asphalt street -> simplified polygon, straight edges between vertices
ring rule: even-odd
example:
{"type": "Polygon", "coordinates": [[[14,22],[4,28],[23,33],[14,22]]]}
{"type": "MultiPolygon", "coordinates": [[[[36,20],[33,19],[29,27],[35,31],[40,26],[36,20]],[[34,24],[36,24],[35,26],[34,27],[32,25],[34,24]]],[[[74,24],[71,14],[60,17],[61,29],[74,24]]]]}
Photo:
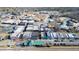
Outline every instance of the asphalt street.
{"type": "Polygon", "coordinates": [[[0,51],[4,50],[5,51],[10,50],[13,51],[11,50],[18,51],[79,51],[79,47],[22,47],[24,48],[20,47],[16,47],[18,48],[0,48],[0,51]]]}

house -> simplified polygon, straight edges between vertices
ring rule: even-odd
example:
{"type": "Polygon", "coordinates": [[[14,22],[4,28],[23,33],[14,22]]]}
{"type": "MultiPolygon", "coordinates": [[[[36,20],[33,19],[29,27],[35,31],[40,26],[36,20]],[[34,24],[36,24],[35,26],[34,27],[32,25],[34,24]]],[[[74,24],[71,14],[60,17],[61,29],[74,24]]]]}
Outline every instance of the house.
{"type": "Polygon", "coordinates": [[[33,16],[34,20],[38,22],[43,21],[45,20],[46,16],[47,15],[39,14],[35,14],[35,16],[33,16]]]}
{"type": "Polygon", "coordinates": [[[10,36],[12,40],[15,39],[20,38],[20,36],[23,32],[25,28],[25,26],[18,26],[16,30],[15,29],[14,33],[10,34],[12,35],[10,36]]]}
{"type": "Polygon", "coordinates": [[[71,33],[68,34],[69,38],[70,39],[75,39],[75,36],[71,33]]]}
{"type": "Polygon", "coordinates": [[[23,38],[26,39],[30,39],[32,34],[32,32],[26,32],[23,34],[23,38]]]}
{"type": "Polygon", "coordinates": [[[0,24],[0,31],[7,33],[12,33],[14,30],[14,26],[9,25],[5,24],[7,25],[3,24],[0,24]]]}
{"type": "Polygon", "coordinates": [[[33,30],[39,30],[39,26],[35,25],[33,26],[33,30]]]}
{"type": "Polygon", "coordinates": [[[14,25],[20,23],[20,20],[10,19],[4,19],[0,22],[3,24],[7,24],[14,25]]]}
{"type": "Polygon", "coordinates": [[[79,23],[73,23],[73,27],[78,27],[79,25],[79,23]]]}
{"type": "Polygon", "coordinates": [[[35,39],[33,40],[39,39],[39,32],[32,32],[31,39],[35,39]]]}
{"type": "Polygon", "coordinates": [[[22,16],[21,14],[20,19],[21,20],[29,20],[34,18],[31,16],[22,16]]]}
{"type": "Polygon", "coordinates": [[[21,22],[17,24],[20,26],[27,26],[27,23],[25,22],[21,22]]]}
{"type": "Polygon", "coordinates": [[[28,30],[32,31],[34,29],[33,26],[28,26],[26,29],[26,31],[30,31],[28,30]]]}
{"type": "Polygon", "coordinates": [[[26,26],[17,26],[17,29],[13,32],[18,33],[23,32],[23,31],[25,27],[26,26]]]}
{"type": "Polygon", "coordinates": [[[65,21],[66,20],[68,19],[65,17],[58,17],[57,22],[60,22],[61,23],[65,21]]]}

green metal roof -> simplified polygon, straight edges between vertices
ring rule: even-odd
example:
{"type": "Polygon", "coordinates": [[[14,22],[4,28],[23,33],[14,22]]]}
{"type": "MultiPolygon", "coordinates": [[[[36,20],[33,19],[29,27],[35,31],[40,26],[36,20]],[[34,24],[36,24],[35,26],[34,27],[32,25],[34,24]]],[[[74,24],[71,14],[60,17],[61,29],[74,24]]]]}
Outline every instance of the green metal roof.
{"type": "Polygon", "coordinates": [[[32,42],[32,45],[43,45],[45,43],[42,41],[36,41],[32,42]]]}

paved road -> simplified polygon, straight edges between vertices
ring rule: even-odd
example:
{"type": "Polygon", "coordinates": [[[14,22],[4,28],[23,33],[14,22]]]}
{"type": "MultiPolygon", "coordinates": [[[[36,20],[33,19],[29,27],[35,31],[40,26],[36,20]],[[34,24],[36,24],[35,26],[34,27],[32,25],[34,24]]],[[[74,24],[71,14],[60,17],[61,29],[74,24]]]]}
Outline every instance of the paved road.
{"type": "Polygon", "coordinates": [[[5,50],[9,50],[20,51],[79,51],[79,47],[48,47],[50,48],[46,47],[25,47],[23,48],[20,47],[16,48],[7,48],[3,49],[5,48],[0,48],[1,52],[3,50],[7,51],[5,50]]]}

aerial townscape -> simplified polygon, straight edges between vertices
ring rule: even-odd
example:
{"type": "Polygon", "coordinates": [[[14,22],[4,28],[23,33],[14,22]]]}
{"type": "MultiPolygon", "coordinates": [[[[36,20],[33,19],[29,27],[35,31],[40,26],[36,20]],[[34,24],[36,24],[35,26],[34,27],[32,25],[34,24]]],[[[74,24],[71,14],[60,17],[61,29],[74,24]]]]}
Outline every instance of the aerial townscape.
{"type": "Polygon", "coordinates": [[[10,47],[8,48],[26,47],[44,47],[59,46],[79,46],[79,8],[75,7],[76,8],[72,7],[0,7],[0,47],[3,48],[3,47],[7,48],[10,47]]]}

